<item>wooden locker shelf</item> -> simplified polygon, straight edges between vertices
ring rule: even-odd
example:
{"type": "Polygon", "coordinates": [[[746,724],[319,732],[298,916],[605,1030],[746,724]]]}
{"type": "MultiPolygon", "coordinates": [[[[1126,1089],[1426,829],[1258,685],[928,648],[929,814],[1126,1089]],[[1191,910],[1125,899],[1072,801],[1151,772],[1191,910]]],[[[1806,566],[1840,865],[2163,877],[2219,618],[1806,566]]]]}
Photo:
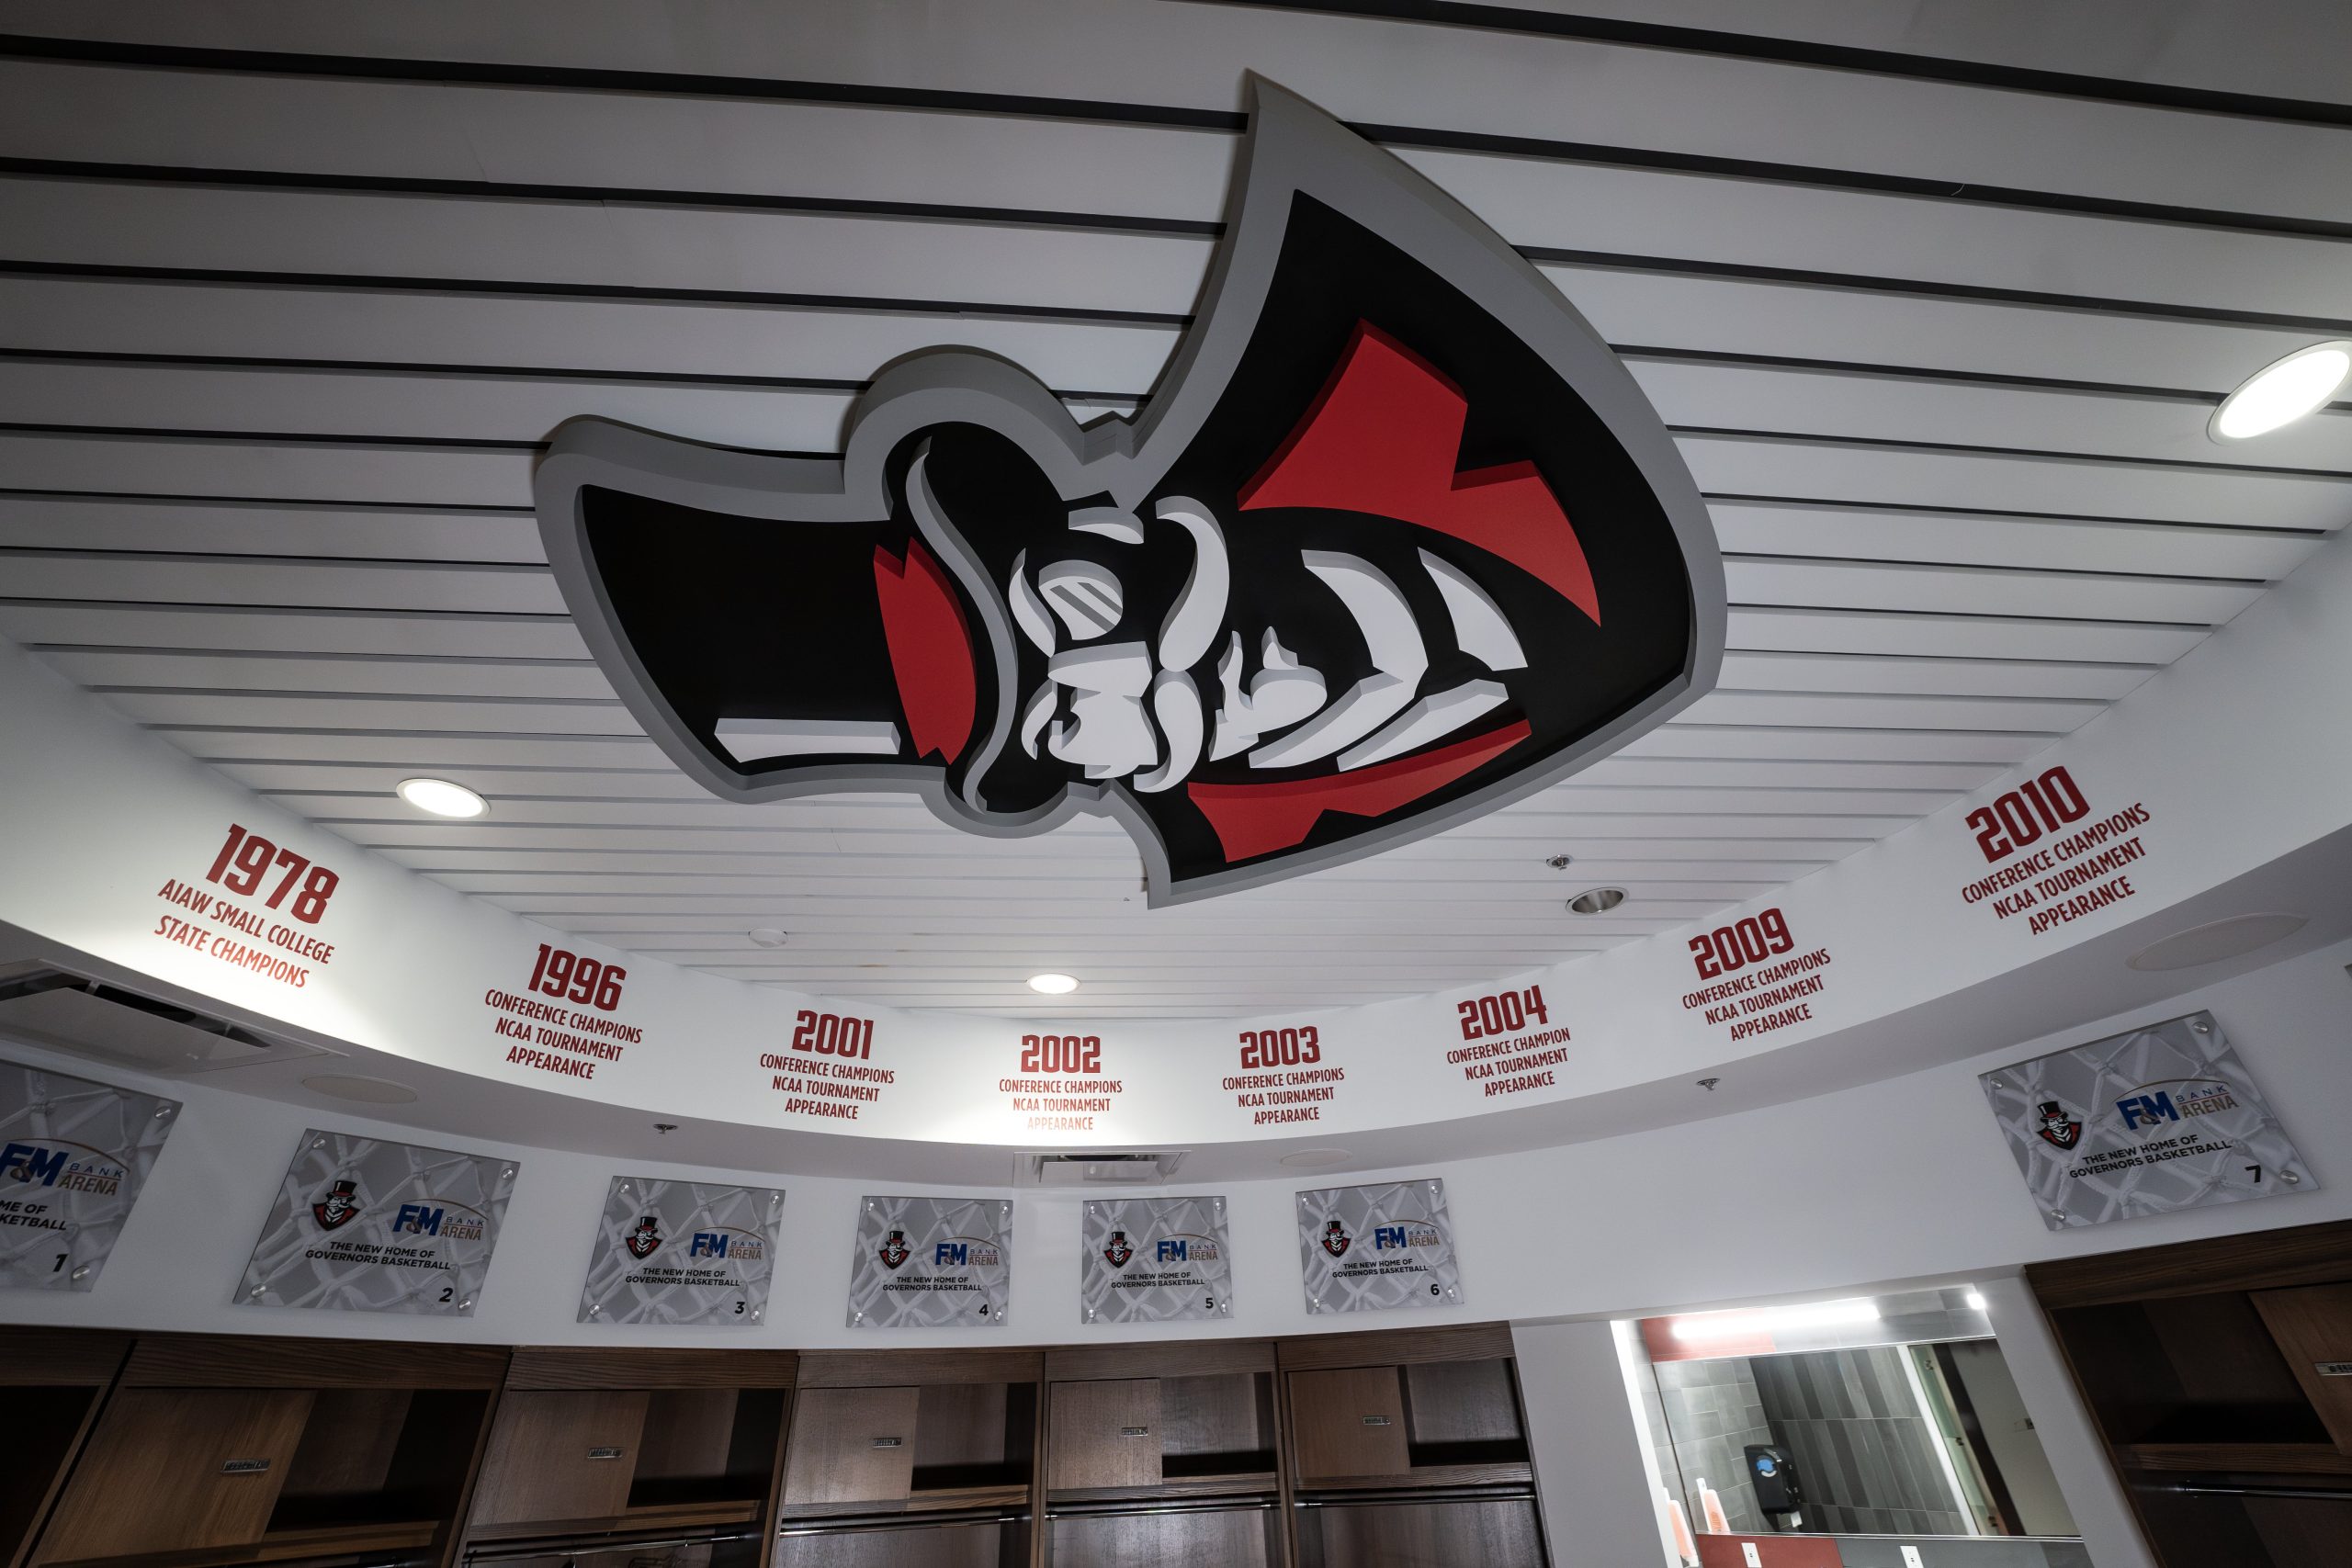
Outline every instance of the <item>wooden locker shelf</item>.
{"type": "Polygon", "coordinates": [[[2352,1457],[2327,1444],[2165,1443],[2119,1446],[2115,1451],[2123,1467],[2154,1472],[2223,1473],[2248,1475],[2352,1475],[2352,1457]]]}

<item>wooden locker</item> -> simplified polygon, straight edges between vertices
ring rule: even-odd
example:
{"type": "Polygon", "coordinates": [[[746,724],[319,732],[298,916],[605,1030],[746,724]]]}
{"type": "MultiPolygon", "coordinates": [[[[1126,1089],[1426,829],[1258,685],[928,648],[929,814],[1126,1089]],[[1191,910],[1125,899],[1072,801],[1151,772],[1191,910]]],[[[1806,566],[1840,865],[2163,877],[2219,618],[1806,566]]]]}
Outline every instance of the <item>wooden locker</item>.
{"type": "Polygon", "coordinates": [[[2334,1284],[2252,1292],[2252,1301],[2339,1452],[2352,1454],[2352,1284],[2334,1284]]]}
{"type": "Polygon", "coordinates": [[[1399,1373],[1394,1366],[1294,1371],[1289,1374],[1293,1433],[1298,1480],[1307,1487],[1325,1478],[1407,1475],[1411,1468],[1399,1373]]]}
{"type": "Polygon", "coordinates": [[[248,1545],[263,1539],[296,1450],[314,1396],[307,1390],[134,1388],[119,1390],[89,1443],[35,1556],[41,1562],[248,1545]]]}
{"type": "Polygon", "coordinates": [[[804,1389],[797,1399],[788,1445],[784,1502],[790,1506],[860,1502],[901,1503],[910,1495],[917,1439],[918,1389],[911,1387],[804,1389]]]}
{"type": "Polygon", "coordinates": [[[1052,1491],[1159,1485],[1162,1479],[1161,1389],[1158,1379],[1138,1379],[1057,1383],[1052,1386],[1050,1417],[1051,1448],[1047,1485],[1052,1491]]]}
{"type": "Polygon", "coordinates": [[[471,1522],[477,1528],[521,1523],[612,1518],[626,1510],[650,1398],[644,1391],[509,1391],[501,1402],[494,1430],[477,1483],[471,1522]]]}

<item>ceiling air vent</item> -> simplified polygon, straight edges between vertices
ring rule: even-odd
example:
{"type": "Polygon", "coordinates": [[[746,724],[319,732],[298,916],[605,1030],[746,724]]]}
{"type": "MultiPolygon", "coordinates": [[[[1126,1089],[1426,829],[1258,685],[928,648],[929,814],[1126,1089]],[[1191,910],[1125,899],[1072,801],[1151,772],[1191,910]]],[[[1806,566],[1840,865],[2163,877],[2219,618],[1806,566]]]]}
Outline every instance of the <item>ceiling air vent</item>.
{"type": "Polygon", "coordinates": [[[0,1033],[164,1076],[175,1076],[327,1055],[324,1051],[262,1034],[201,1011],[52,967],[0,977],[0,1033]]]}
{"type": "Polygon", "coordinates": [[[1050,1189],[1150,1186],[1172,1178],[1184,1160],[1186,1150],[1074,1154],[1034,1152],[1017,1157],[1015,1185],[1050,1189]]]}

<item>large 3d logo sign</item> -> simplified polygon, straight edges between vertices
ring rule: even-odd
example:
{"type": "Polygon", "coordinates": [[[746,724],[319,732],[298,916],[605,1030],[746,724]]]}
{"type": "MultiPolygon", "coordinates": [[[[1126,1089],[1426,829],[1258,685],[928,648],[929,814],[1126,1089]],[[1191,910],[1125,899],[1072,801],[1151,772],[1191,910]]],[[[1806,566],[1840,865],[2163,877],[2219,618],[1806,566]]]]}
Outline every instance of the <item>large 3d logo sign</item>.
{"type": "Polygon", "coordinates": [[[537,478],[548,555],[590,645],[650,735],[716,795],[746,801],[863,790],[915,791],[948,819],[983,834],[1035,833],[1080,810],[1115,816],[1140,845],[1154,903],[1198,897],[1367,855],[1527,795],[1663,720],[1712,685],[1721,656],[1723,582],[1710,521],[1668,435],[1623,366],[1557,292],[1494,233],[1412,170],[1287,93],[1259,83],[1227,224],[1199,317],[1140,415],[1082,425],[1032,376],[989,355],[943,347],[891,365],[858,401],[841,457],[812,460],[719,449],[587,418],[562,426],[537,478]]]}

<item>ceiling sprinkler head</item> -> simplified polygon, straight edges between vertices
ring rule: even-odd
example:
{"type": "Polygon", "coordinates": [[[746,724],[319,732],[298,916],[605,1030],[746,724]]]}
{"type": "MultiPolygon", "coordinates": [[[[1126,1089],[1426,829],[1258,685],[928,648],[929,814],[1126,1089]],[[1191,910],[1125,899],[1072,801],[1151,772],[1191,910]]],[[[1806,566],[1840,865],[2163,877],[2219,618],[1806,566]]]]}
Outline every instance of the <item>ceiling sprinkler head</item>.
{"type": "Polygon", "coordinates": [[[676,1130],[679,1124],[668,1122],[658,1122],[653,1124],[657,1133],[665,1135],[676,1130]]]}
{"type": "Polygon", "coordinates": [[[1567,853],[1554,854],[1546,860],[1545,864],[1555,870],[1565,870],[1573,863],[1573,857],[1567,853]]]}
{"type": "Polygon", "coordinates": [[[1696,1080],[1698,1086],[1711,1092],[1714,1090],[1721,1080],[1716,1077],[1709,1077],[1696,1080]]]}

